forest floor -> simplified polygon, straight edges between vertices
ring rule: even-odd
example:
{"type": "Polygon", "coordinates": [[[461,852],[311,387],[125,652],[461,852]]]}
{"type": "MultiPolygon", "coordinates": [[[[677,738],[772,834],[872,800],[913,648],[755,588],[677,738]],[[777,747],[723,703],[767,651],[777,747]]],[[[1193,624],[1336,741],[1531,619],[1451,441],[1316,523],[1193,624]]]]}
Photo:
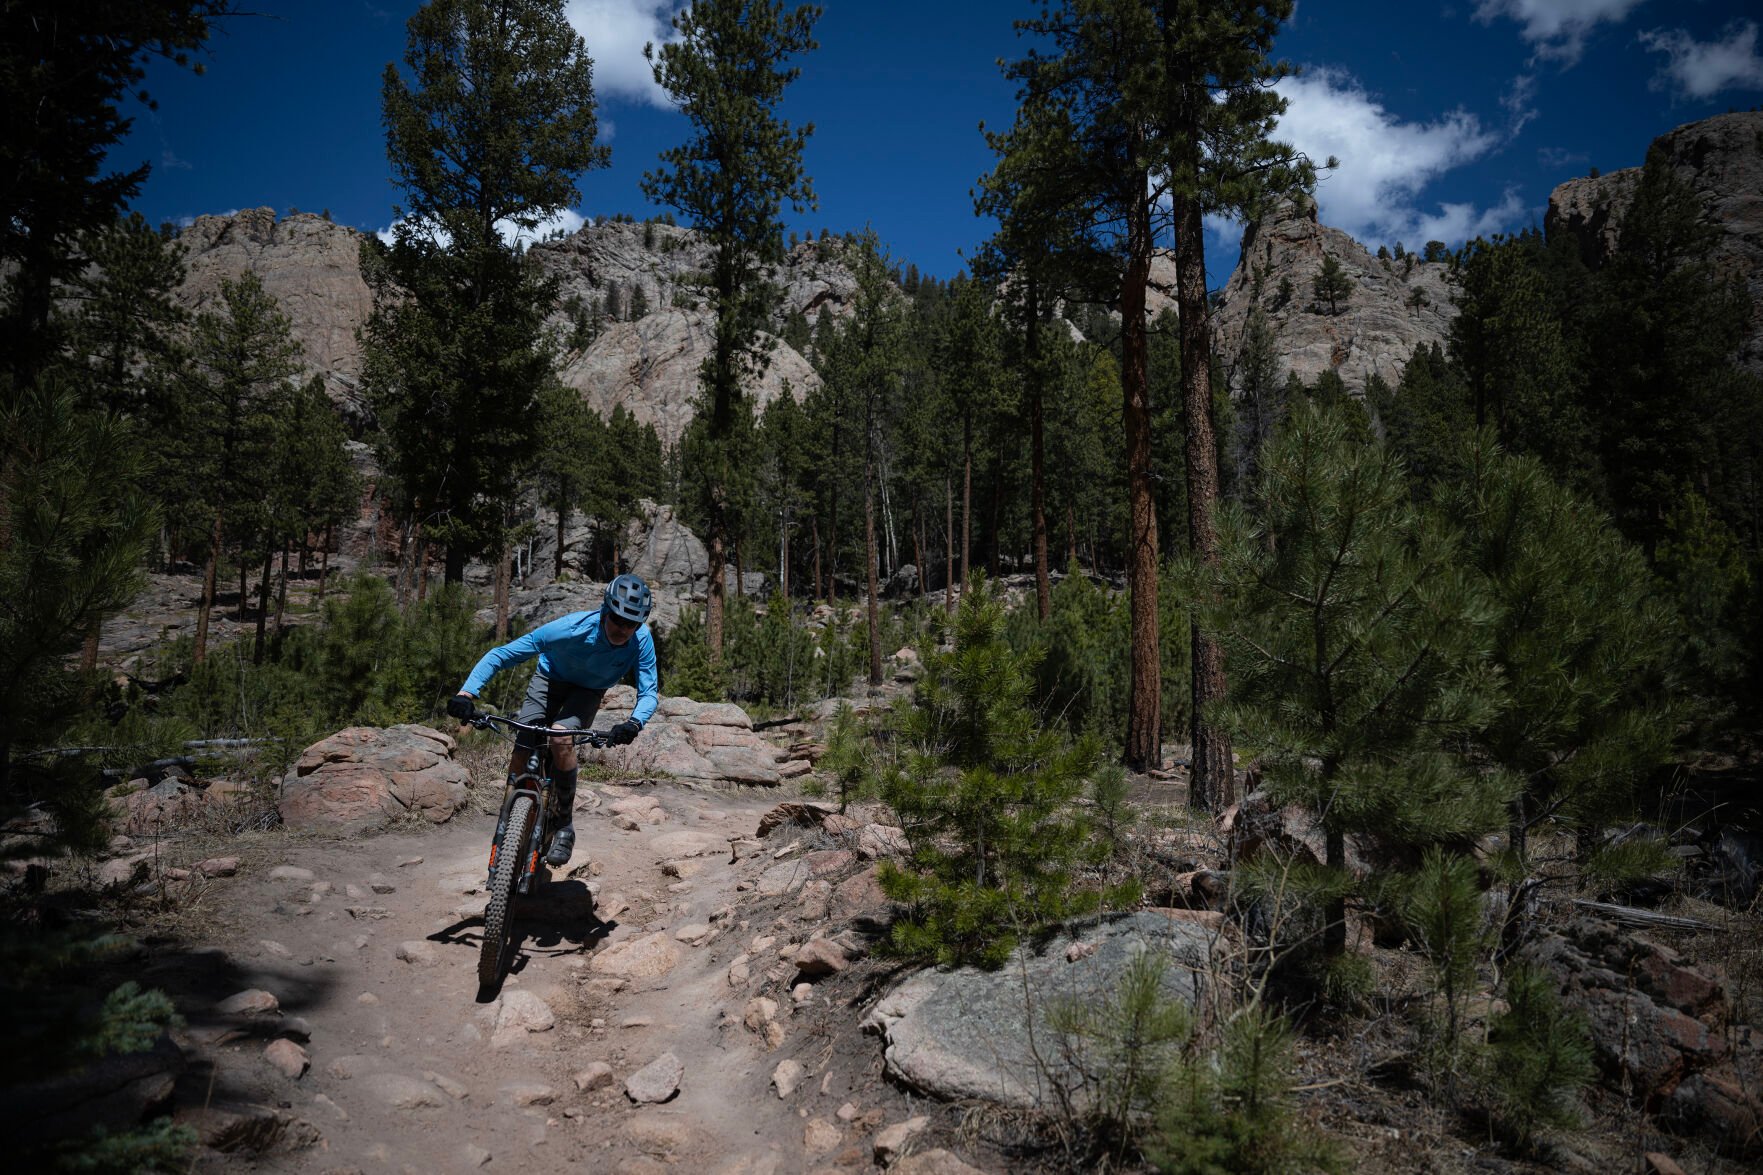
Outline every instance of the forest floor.
{"type": "MultiPolygon", "coordinates": [[[[577,858],[520,907],[518,945],[498,992],[478,989],[485,859],[494,816],[468,808],[445,825],[405,824],[381,835],[341,840],[274,829],[227,839],[167,842],[167,866],[221,849],[241,860],[235,877],[188,880],[170,900],[137,899],[128,917],[142,943],[126,974],[172,995],[187,1023],[174,1034],[188,1061],[176,1092],[176,1114],[208,1141],[196,1169],[333,1173],[496,1171],[527,1165],[628,1175],[684,1170],[743,1175],[872,1170],[886,1154],[905,1172],[1076,1170],[1059,1150],[1060,1127],[990,1106],[928,1101],[884,1077],[881,1044],[858,1025],[902,969],[871,957],[805,987],[785,959],[798,943],[827,930],[825,914],[804,913],[800,894],[768,894],[757,878],[792,841],[824,848],[813,829],[753,842],[760,818],[786,797],[774,789],[706,789],[664,782],[601,781],[581,788],[577,858]],[[671,1055],[679,1089],[659,1102],[638,1101],[626,1087],[637,1072],[671,1055]],[[275,1012],[224,1015],[217,1006],[246,990],[272,994],[275,1012]],[[304,1073],[276,1067],[268,1046],[286,1036],[301,1045],[304,1073]],[[920,1117],[920,1131],[901,1148],[889,1130],[920,1117]]],[[[1299,1037],[1294,1081],[1302,1113],[1346,1147],[1351,1170],[1372,1172],[1631,1171],[1645,1150],[1683,1151],[1683,1142],[1655,1135],[1615,1099],[1537,1161],[1516,1162],[1432,1103],[1420,1085],[1386,1063],[1413,1045],[1394,1004],[1382,1013],[1299,1037]]],[[[1140,779],[1135,792],[1158,807],[1180,784],[1140,779]]],[[[1744,1168],[1704,1156],[1686,1170],[1733,1173],[1744,1168]]],[[[1419,969],[1395,952],[1384,964],[1419,969]]]]}

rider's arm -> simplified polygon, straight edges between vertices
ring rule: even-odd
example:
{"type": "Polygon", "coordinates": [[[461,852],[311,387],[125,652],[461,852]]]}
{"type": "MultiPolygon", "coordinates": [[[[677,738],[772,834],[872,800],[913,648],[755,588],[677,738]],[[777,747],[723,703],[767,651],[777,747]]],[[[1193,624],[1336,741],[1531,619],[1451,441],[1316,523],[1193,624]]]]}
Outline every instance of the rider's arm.
{"type": "Polygon", "coordinates": [[[558,620],[542,626],[509,643],[492,649],[480,659],[459,692],[476,696],[496,673],[507,666],[525,661],[543,652],[548,641],[555,635],[568,630],[564,620],[558,620]]]}
{"type": "Polygon", "coordinates": [[[639,648],[635,670],[638,696],[630,717],[638,723],[646,723],[658,708],[659,694],[659,683],[656,653],[653,639],[647,627],[643,626],[632,636],[639,648]]]}

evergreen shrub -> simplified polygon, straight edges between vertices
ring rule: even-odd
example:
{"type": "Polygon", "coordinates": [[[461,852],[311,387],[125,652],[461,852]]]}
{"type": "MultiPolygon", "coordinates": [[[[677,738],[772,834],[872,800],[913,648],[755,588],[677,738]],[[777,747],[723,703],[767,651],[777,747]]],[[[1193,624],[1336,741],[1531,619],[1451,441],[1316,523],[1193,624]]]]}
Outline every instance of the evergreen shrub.
{"type": "Polygon", "coordinates": [[[1100,745],[1093,737],[1072,741],[1038,718],[1032,706],[1033,656],[1015,653],[1004,639],[1004,605],[980,585],[963,593],[952,650],[930,654],[911,706],[899,709],[893,734],[897,752],[877,765],[878,792],[900,816],[911,849],[904,864],[884,863],[879,880],[886,894],[908,908],[892,929],[891,947],[903,955],[1000,966],[1021,934],[1136,896],[1126,888],[1106,893],[1076,884],[1079,869],[1100,864],[1108,848],[1077,804],[1098,761],[1100,745]]]}

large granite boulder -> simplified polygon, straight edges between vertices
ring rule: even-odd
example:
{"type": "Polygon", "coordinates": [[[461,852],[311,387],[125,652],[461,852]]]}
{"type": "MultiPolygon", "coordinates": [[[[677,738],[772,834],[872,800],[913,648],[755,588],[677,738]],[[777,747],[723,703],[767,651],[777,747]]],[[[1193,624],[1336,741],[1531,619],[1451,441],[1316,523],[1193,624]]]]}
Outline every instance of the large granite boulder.
{"type": "Polygon", "coordinates": [[[451,757],[456,744],[451,736],[423,725],[402,725],[386,728],[357,727],[346,729],[309,747],[284,779],[279,809],[288,827],[354,833],[383,827],[395,819],[414,814],[434,823],[444,823],[467,802],[470,779],[467,769],[451,757]]]}
{"type": "MultiPolygon", "coordinates": [[[[742,784],[772,786],[808,772],[810,763],[802,756],[773,744],[753,729],[751,718],[740,706],[729,703],[701,703],[686,697],[664,697],[639,739],[630,746],[587,752],[588,761],[600,761],[626,772],[659,775],[712,784],[742,784]]],[[[594,726],[605,729],[628,716],[635,700],[635,690],[621,685],[608,692],[594,726]]]]}
{"type": "Polygon", "coordinates": [[[882,998],[864,1021],[863,1028],[886,1038],[885,1065],[891,1077],[930,1095],[950,1099],[982,1099],[1014,1106],[1050,1109],[1062,1104],[1058,1089],[1081,1105],[1088,1093],[1088,1078],[1062,1050],[1048,1013],[1063,1001],[1089,1005],[1112,1000],[1130,963],[1149,951],[1163,955],[1162,990],[1168,999],[1192,1006],[1202,997],[1214,934],[1197,925],[1151,911],[1077,924],[1041,946],[1021,946],[999,970],[990,972],[968,968],[920,971],[882,998]]]}

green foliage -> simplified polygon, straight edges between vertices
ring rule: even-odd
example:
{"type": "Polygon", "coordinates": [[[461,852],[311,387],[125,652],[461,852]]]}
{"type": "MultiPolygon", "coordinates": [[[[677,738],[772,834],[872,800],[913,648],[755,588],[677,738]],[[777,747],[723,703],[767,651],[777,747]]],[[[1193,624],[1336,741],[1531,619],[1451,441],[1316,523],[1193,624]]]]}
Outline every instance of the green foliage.
{"type": "MultiPolygon", "coordinates": [[[[1439,520],[1423,517],[1410,502],[1401,465],[1381,445],[1355,443],[1339,411],[1299,407],[1263,461],[1263,513],[1254,520],[1232,505],[1220,512],[1220,567],[1192,569],[1203,627],[1220,635],[1233,676],[1231,701],[1222,715],[1239,737],[1260,746],[1265,775],[1278,804],[1297,803],[1313,814],[1324,832],[1328,870],[1344,871],[1346,835],[1369,835],[1414,848],[1472,838],[1500,824],[1507,785],[1462,763],[1447,741],[1485,723],[1499,701],[1499,681],[1485,665],[1493,611],[1481,586],[1462,567],[1459,540],[1439,520]]],[[[1329,954],[1340,955],[1346,941],[1342,901],[1329,897],[1324,941],[1329,954]]]]}
{"type": "Polygon", "coordinates": [[[1013,652],[1003,638],[1004,608],[980,586],[966,591],[957,616],[954,649],[930,656],[912,707],[901,714],[896,739],[901,751],[879,769],[879,793],[900,816],[912,850],[904,866],[883,865],[882,889],[909,909],[893,928],[891,945],[902,954],[990,966],[1000,965],[1020,934],[1096,908],[1103,896],[1074,886],[1074,870],[1107,851],[1074,804],[1084,791],[1084,777],[1096,764],[1098,747],[1092,739],[1072,743],[1037,721],[1030,706],[1033,660],[1013,652]]]}
{"type": "Polygon", "coordinates": [[[687,696],[699,701],[726,701],[726,682],[721,665],[712,660],[707,646],[703,614],[695,608],[683,608],[675,625],[659,637],[657,655],[662,680],[669,694],[687,696]]]}
{"type": "Polygon", "coordinates": [[[1715,515],[1707,500],[1692,491],[1683,495],[1667,517],[1654,560],[1667,594],[1681,619],[1685,673],[1690,679],[1710,683],[1718,696],[1742,700],[1763,697],[1763,566],[1753,551],[1749,561],[1739,537],[1715,515]]]}
{"type": "Polygon", "coordinates": [[[1293,1113],[1287,1086],[1292,1065],[1290,1032],[1276,1015],[1255,1004],[1236,1013],[1225,1025],[1222,1044],[1215,1057],[1188,1057],[1178,1068],[1145,1149],[1158,1169],[1171,1175],[1284,1175],[1289,1172],[1344,1172],[1352,1169],[1347,1157],[1293,1113]]]}
{"type": "Polygon", "coordinates": [[[1671,623],[1639,551],[1624,541],[1591,503],[1555,482],[1536,458],[1507,456],[1486,432],[1457,462],[1466,472],[1454,490],[1441,494],[1444,511],[1464,528],[1464,560],[1479,575],[1494,615],[1490,661],[1504,679],[1504,701],[1473,735],[1488,760],[1518,784],[1517,849],[1523,851],[1522,829],[1550,810],[1588,835],[1635,814],[1639,786],[1672,755],[1671,623]]]}
{"type": "Polygon", "coordinates": [[[1355,284],[1332,254],[1325,254],[1322,264],[1313,280],[1312,291],[1318,301],[1327,303],[1330,315],[1339,315],[1339,303],[1348,299],[1355,284]]]}
{"type": "Polygon", "coordinates": [[[816,766],[820,772],[831,776],[837,789],[841,812],[851,800],[869,791],[865,732],[855,712],[848,703],[841,702],[837,708],[827,732],[827,747],[816,766]]]}
{"type": "Polygon", "coordinates": [[[1084,1087],[1066,1092],[1077,1099],[1103,1138],[1115,1140],[1117,1160],[1167,1100],[1183,1064],[1183,1053],[1193,1042],[1193,1014],[1168,988],[1169,962],[1160,950],[1151,949],[1134,956],[1121,976],[1117,987],[1103,1000],[1062,999],[1053,1003],[1046,1012],[1048,1026],[1056,1033],[1062,1058],[1083,1078],[1084,1087]]]}
{"type": "Polygon", "coordinates": [[[157,990],[143,990],[133,981],[126,981],[110,992],[105,999],[91,1033],[75,1042],[77,1052],[96,1057],[111,1053],[134,1053],[148,1050],[163,1031],[182,1022],[168,996],[157,990]]]}
{"type": "Polygon", "coordinates": [[[1572,1128],[1579,1124],[1578,1094],[1593,1077],[1593,1058],[1588,1030],[1583,1016],[1563,1010],[1553,979],[1543,970],[1520,967],[1509,972],[1506,979],[1506,1010],[1496,1015],[1490,1026],[1483,1075],[1496,1124],[1519,1149],[1528,1149],[1537,1132],[1547,1127],[1572,1128]]]}
{"type": "Polygon", "coordinates": [[[75,651],[101,616],[127,606],[142,585],[141,566],[157,521],[141,484],[145,469],[135,434],[121,418],[100,410],[80,408],[74,388],[60,375],[50,371],[35,386],[22,390],[0,418],[0,605],[0,783],[5,783],[12,746],[42,736],[42,727],[58,722],[76,702],[76,679],[63,670],[62,658],[75,651]]]}
{"type": "Polygon", "coordinates": [[[168,1175],[188,1170],[199,1138],[191,1127],[173,1124],[170,1119],[159,1119],[136,1130],[113,1134],[99,1126],[86,1138],[68,1142],[59,1148],[53,1159],[53,1170],[81,1175],[148,1175],[153,1172],[168,1175]]]}
{"type": "Polygon", "coordinates": [[[364,332],[364,386],[379,426],[376,447],[404,518],[421,521],[425,538],[447,547],[446,579],[460,580],[467,556],[497,547],[508,524],[505,504],[515,498],[539,432],[538,397],[551,363],[543,325],[555,298],[555,284],[501,235],[505,225],[530,233],[551,214],[578,201],[577,174],[608,161],[597,135],[591,59],[558,0],[431,0],[408,21],[407,77],[388,64],[381,87],[388,159],[408,207],[395,209],[393,245],[363,241],[363,273],[374,295],[374,309],[364,332]]]}
{"type": "Polygon", "coordinates": [[[1431,968],[1434,986],[1444,1005],[1444,1016],[1436,1023],[1438,1071],[1448,1081],[1456,1064],[1464,1000],[1473,988],[1478,965],[1489,943],[1475,861],[1467,857],[1448,853],[1435,846],[1427,850],[1419,870],[1405,880],[1402,896],[1402,919],[1431,968]]]}
{"type": "Polygon", "coordinates": [[[746,607],[731,609],[725,654],[731,699],[743,702],[759,702],[789,711],[820,696],[815,674],[816,644],[813,632],[796,618],[788,600],[775,592],[767,602],[762,616],[745,600],[746,607]],[[745,625],[733,622],[738,614],[745,625]]]}

